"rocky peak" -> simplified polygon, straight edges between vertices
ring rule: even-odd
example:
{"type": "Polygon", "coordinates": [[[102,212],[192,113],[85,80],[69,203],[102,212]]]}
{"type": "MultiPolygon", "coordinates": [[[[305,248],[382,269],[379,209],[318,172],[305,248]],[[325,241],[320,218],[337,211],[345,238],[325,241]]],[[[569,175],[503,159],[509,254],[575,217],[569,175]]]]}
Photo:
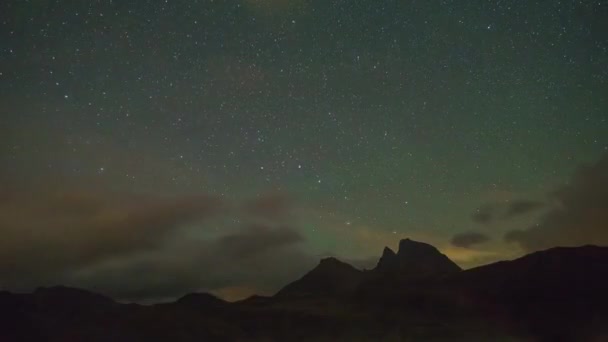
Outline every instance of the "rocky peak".
{"type": "Polygon", "coordinates": [[[397,261],[397,256],[393,250],[388,247],[385,247],[383,251],[382,255],[378,262],[376,269],[379,270],[383,270],[388,269],[386,270],[393,268],[397,261]]]}
{"type": "Polygon", "coordinates": [[[432,245],[408,239],[404,239],[399,242],[399,248],[396,254],[389,248],[385,247],[383,254],[374,270],[375,272],[392,273],[414,277],[456,272],[461,271],[460,267],[443,254],[432,245]]]}
{"type": "Polygon", "coordinates": [[[412,240],[407,238],[400,240],[399,244],[399,248],[397,254],[401,257],[412,257],[417,255],[422,256],[436,254],[441,254],[435,247],[429,244],[412,240]]]}
{"type": "Polygon", "coordinates": [[[389,258],[396,256],[395,252],[390,248],[389,247],[385,247],[383,251],[382,257],[389,258]]]}

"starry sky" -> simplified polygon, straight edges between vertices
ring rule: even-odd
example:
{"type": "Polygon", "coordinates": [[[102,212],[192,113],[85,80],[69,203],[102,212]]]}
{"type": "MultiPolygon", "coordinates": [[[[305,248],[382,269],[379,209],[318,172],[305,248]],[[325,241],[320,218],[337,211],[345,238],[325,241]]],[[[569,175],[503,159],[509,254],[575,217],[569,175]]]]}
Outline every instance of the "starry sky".
{"type": "Polygon", "coordinates": [[[254,293],[271,293],[315,264],[320,256],[335,255],[362,267],[372,267],[385,245],[394,246],[406,236],[433,244],[465,268],[560,244],[608,243],[603,211],[608,208],[608,44],[608,2],[604,1],[238,0],[92,1],[10,0],[0,3],[0,190],[1,286],[14,290],[55,283],[83,286],[128,299],[168,298],[187,291],[206,290],[231,299],[254,293]],[[571,227],[552,228],[572,202],[593,204],[575,207],[571,227]],[[575,234],[583,221],[590,234],[575,234]]]}

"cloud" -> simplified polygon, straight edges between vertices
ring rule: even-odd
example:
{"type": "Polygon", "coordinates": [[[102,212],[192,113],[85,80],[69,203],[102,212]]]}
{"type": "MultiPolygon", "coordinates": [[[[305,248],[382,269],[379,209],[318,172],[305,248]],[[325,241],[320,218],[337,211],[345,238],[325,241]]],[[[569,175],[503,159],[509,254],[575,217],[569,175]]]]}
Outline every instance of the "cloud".
{"type": "Polygon", "coordinates": [[[560,187],[549,195],[555,204],[546,212],[542,216],[537,224],[526,229],[511,231],[504,236],[507,241],[518,243],[525,251],[535,251],[557,246],[578,246],[587,244],[608,245],[608,155],[604,155],[597,163],[579,168],[575,173],[568,184],[560,187]]]}
{"type": "Polygon", "coordinates": [[[539,209],[543,207],[544,203],[539,201],[531,200],[516,200],[514,201],[510,201],[508,205],[505,213],[503,217],[506,218],[511,218],[515,216],[524,215],[539,209]]]}
{"type": "MultiPolygon", "coordinates": [[[[75,284],[99,291],[124,300],[143,301],[156,301],[174,298],[190,292],[205,292],[224,293],[225,289],[244,288],[251,290],[242,292],[243,296],[248,295],[252,292],[271,294],[281,286],[296,278],[315,264],[315,258],[301,251],[297,246],[303,241],[294,229],[283,227],[241,227],[228,235],[213,239],[194,239],[190,237],[176,240],[166,245],[161,249],[122,259],[109,261],[73,275],[69,281],[75,284]]],[[[229,299],[236,299],[236,293],[232,292],[229,299]]]]}
{"type": "MultiPolygon", "coordinates": [[[[35,287],[59,284],[86,288],[126,300],[146,301],[177,297],[191,291],[212,291],[224,288],[254,288],[264,293],[270,293],[301,274],[314,264],[314,258],[299,249],[304,240],[297,229],[283,222],[273,221],[270,208],[277,208],[278,197],[262,197],[243,205],[215,197],[203,195],[166,197],[74,191],[73,192],[3,193],[0,202],[0,277],[3,287],[12,290],[30,290],[35,287]],[[263,223],[251,219],[253,211],[266,218],[263,223]]],[[[290,211],[286,204],[280,210],[290,211]]]]}
{"type": "Polygon", "coordinates": [[[545,203],[536,200],[520,199],[513,200],[506,200],[502,202],[488,203],[485,204],[476,209],[472,216],[472,220],[477,223],[484,224],[490,224],[499,220],[506,220],[514,218],[518,216],[529,214],[544,207],[545,203]]]}
{"type": "Polygon", "coordinates": [[[4,279],[17,279],[24,275],[35,275],[39,277],[63,273],[64,271],[100,261],[106,258],[119,256],[158,247],[165,239],[179,227],[191,222],[204,220],[218,213],[221,207],[219,199],[206,196],[193,196],[177,198],[158,198],[142,196],[134,197],[116,197],[105,194],[90,194],[78,192],[67,192],[63,193],[36,193],[14,196],[11,200],[0,203],[0,270],[4,279]]]}
{"type": "Polygon", "coordinates": [[[472,215],[472,220],[475,222],[482,224],[487,224],[494,220],[494,215],[495,209],[494,205],[486,204],[476,209],[474,213],[472,215]]]}
{"type": "Polygon", "coordinates": [[[451,244],[456,247],[469,248],[474,245],[480,244],[486,242],[490,240],[490,238],[484,234],[477,232],[464,232],[466,233],[461,233],[454,236],[451,240],[451,244]]]}
{"type": "Polygon", "coordinates": [[[267,194],[245,202],[242,206],[242,211],[253,218],[271,220],[279,220],[289,218],[292,212],[293,201],[286,195],[278,193],[273,193],[271,194],[267,194]]]}
{"type": "Polygon", "coordinates": [[[464,269],[475,267],[497,261],[511,256],[501,251],[487,251],[477,250],[470,248],[462,248],[448,245],[439,248],[439,250],[464,269]]]}
{"type": "Polygon", "coordinates": [[[296,243],[303,241],[303,237],[296,231],[286,227],[276,228],[272,228],[256,224],[251,226],[244,230],[237,233],[224,236],[217,241],[218,248],[229,256],[236,259],[241,258],[248,257],[268,251],[281,246],[296,243]]]}

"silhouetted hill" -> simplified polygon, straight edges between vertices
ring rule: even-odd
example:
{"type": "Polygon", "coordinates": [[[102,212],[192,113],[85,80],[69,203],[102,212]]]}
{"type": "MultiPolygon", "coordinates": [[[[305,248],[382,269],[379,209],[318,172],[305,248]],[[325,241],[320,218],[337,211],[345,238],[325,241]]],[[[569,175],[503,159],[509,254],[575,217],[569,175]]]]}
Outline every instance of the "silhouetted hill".
{"type": "Polygon", "coordinates": [[[461,272],[446,279],[444,284],[435,284],[434,286],[471,305],[490,315],[503,315],[525,329],[552,340],[564,339],[573,341],[580,339],[583,332],[593,332],[597,330],[599,322],[608,322],[608,247],[584,246],[582,247],[560,247],[533,253],[512,261],[504,261],[461,272]]]}
{"type": "Polygon", "coordinates": [[[376,269],[364,272],[334,258],[323,259],[315,268],[271,297],[255,296],[236,303],[229,303],[206,293],[187,294],[173,303],[152,305],[120,304],[107,297],[83,290],[64,287],[41,288],[29,294],[16,294],[0,290],[0,341],[310,341],[324,340],[341,341],[579,341],[608,341],[608,248],[592,246],[573,248],[556,248],[534,253],[512,261],[505,261],[463,271],[431,245],[402,239],[397,254],[386,247],[376,269]]]}
{"type": "Polygon", "coordinates": [[[486,320],[486,324],[497,323],[506,329],[532,335],[536,340],[549,341],[584,341],[600,336],[608,337],[608,330],[601,325],[608,322],[608,247],[584,246],[573,248],[560,247],[533,253],[511,261],[503,261],[459,272],[455,272],[439,277],[424,278],[409,284],[401,284],[397,290],[387,290],[385,284],[374,283],[371,288],[366,288],[367,305],[384,310],[393,310],[427,316],[431,320],[448,321],[457,316],[466,315],[486,320]]]}
{"type": "Polygon", "coordinates": [[[316,267],[301,278],[287,285],[278,292],[274,297],[290,297],[313,296],[344,296],[353,293],[361,281],[363,276],[363,272],[350,265],[332,257],[321,260],[317,267],[316,267]]]}
{"type": "Polygon", "coordinates": [[[159,305],[165,305],[177,307],[183,309],[199,311],[206,312],[216,312],[219,310],[223,310],[228,308],[231,304],[208,293],[191,293],[181,297],[176,301],[172,303],[168,303],[158,304],[159,305]]]}
{"type": "Polygon", "coordinates": [[[177,300],[176,304],[187,306],[224,306],[229,303],[215,296],[208,293],[191,293],[186,295],[185,295],[177,300]]]}
{"type": "Polygon", "coordinates": [[[383,254],[373,272],[380,273],[393,273],[406,278],[418,278],[461,271],[461,268],[432,245],[408,239],[400,240],[398,252],[394,253],[390,248],[385,247],[383,254]]]}
{"type": "Polygon", "coordinates": [[[461,268],[432,245],[408,239],[404,239],[399,242],[399,248],[397,254],[389,248],[385,247],[382,255],[374,269],[367,273],[363,280],[356,289],[356,296],[360,298],[368,298],[372,301],[381,294],[383,299],[401,293],[410,287],[417,287],[419,283],[461,272],[461,268]]]}
{"type": "Polygon", "coordinates": [[[55,286],[53,287],[43,287],[37,288],[33,294],[33,300],[37,305],[46,306],[56,306],[65,309],[76,309],[91,310],[111,307],[117,304],[113,300],[108,297],[82,289],[60,286],[55,286]]]}
{"type": "Polygon", "coordinates": [[[273,303],[273,297],[256,295],[252,295],[252,296],[236,302],[233,304],[247,307],[248,306],[255,306],[259,307],[267,305],[273,303]]]}

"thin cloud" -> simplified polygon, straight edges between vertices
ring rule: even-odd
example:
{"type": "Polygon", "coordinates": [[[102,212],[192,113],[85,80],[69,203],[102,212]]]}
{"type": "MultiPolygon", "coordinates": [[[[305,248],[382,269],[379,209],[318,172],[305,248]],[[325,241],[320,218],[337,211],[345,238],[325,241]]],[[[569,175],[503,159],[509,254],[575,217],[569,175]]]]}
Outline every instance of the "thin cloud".
{"type": "Polygon", "coordinates": [[[560,187],[549,195],[556,204],[541,217],[539,222],[533,226],[526,229],[511,231],[504,236],[507,241],[517,243],[526,251],[535,251],[557,246],[578,246],[587,244],[608,245],[608,155],[604,155],[597,163],[579,168],[575,173],[568,184],[560,187]]]}
{"type": "Polygon", "coordinates": [[[489,204],[484,204],[486,205],[481,206],[475,210],[471,217],[473,221],[482,224],[486,224],[491,223],[494,219],[495,212],[495,208],[494,206],[489,204]]]}
{"type": "Polygon", "coordinates": [[[526,215],[541,209],[546,205],[543,202],[525,199],[518,199],[501,202],[487,203],[476,209],[472,215],[472,220],[477,223],[482,224],[490,224],[499,221],[512,219],[519,216],[526,215]]]}
{"type": "Polygon", "coordinates": [[[85,266],[106,259],[156,248],[171,234],[182,225],[207,219],[221,211],[220,199],[206,196],[193,196],[177,198],[135,197],[132,198],[72,192],[55,194],[30,194],[13,197],[11,201],[3,202],[0,206],[0,273],[5,280],[17,280],[23,276],[30,277],[35,276],[43,278],[57,274],[61,274],[71,269],[85,266]]]}
{"type": "Polygon", "coordinates": [[[277,208],[288,213],[289,207],[277,197],[263,197],[244,205],[229,202],[224,199],[206,195],[166,197],[95,193],[78,191],[57,193],[52,192],[20,194],[7,194],[8,199],[0,202],[0,277],[3,287],[12,290],[30,290],[35,287],[60,284],[86,288],[126,300],[146,301],[180,296],[187,292],[236,287],[258,288],[262,292],[271,292],[298,276],[314,263],[314,258],[299,249],[304,239],[295,228],[283,222],[273,221],[277,208]],[[252,218],[252,212],[265,217],[264,224],[259,220],[252,218]]]}
{"type": "Polygon", "coordinates": [[[292,213],[293,202],[291,198],[284,194],[278,193],[273,193],[271,194],[267,194],[245,202],[242,206],[242,212],[248,215],[252,218],[270,220],[280,220],[289,218],[292,213]]]}
{"type": "Polygon", "coordinates": [[[273,228],[255,224],[237,233],[224,236],[217,241],[218,246],[224,253],[236,259],[248,257],[258,254],[273,250],[279,246],[293,244],[303,241],[303,237],[296,231],[287,227],[273,228]]]}
{"type": "Polygon", "coordinates": [[[250,292],[271,293],[300,275],[314,265],[314,258],[298,248],[303,241],[294,229],[286,227],[255,226],[239,228],[228,235],[213,239],[195,239],[183,237],[167,244],[163,248],[127,258],[107,262],[90,268],[83,272],[74,273],[69,280],[71,284],[96,290],[126,301],[160,301],[178,297],[189,292],[211,292],[222,293],[222,289],[231,288],[248,288],[250,292]]]}
{"type": "Polygon", "coordinates": [[[451,244],[456,247],[467,248],[489,241],[491,239],[487,235],[477,232],[467,232],[463,233],[457,234],[451,239],[451,244]]]}
{"type": "Polygon", "coordinates": [[[524,200],[519,200],[511,201],[508,206],[504,215],[504,218],[511,218],[517,216],[524,215],[535,211],[540,209],[544,206],[543,202],[532,200],[528,200],[522,199],[524,200]]]}

